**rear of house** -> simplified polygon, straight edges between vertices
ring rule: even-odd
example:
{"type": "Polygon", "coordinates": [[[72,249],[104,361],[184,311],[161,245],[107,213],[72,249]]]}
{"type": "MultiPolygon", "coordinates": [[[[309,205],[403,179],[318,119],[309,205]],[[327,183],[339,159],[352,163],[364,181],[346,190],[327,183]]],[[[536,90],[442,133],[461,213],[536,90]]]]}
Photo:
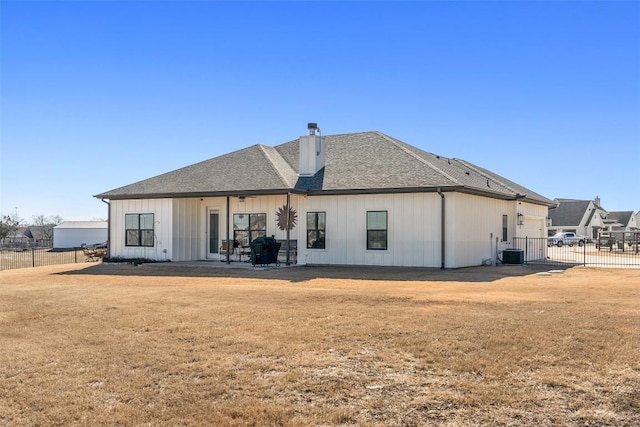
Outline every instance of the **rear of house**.
{"type": "Polygon", "coordinates": [[[496,174],[459,159],[451,159],[426,152],[378,132],[323,136],[311,123],[308,135],[274,147],[256,145],[95,196],[109,202],[109,256],[179,261],[211,259],[227,260],[222,250],[223,241],[234,242],[236,247],[245,247],[258,236],[272,236],[286,244],[280,256],[300,264],[331,264],[438,267],[451,268],[479,265],[487,259],[495,261],[498,252],[509,247],[513,237],[546,237],[546,215],[550,200],[496,174]],[[242,178],[228,174],[227,170],[243,170],[242,178]]]}

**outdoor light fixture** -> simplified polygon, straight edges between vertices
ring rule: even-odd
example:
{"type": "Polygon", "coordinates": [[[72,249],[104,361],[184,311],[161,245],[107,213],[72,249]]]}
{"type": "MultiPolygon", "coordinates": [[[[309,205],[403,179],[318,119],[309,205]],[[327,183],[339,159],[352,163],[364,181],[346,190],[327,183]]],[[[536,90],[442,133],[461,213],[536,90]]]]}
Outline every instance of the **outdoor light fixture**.
{"type": "Polygon", "coordinates": [[[517,224],[519,225],[523,225],[524,223],[524,215],[522,213],[518,213],[517,216],[517,224]]]}

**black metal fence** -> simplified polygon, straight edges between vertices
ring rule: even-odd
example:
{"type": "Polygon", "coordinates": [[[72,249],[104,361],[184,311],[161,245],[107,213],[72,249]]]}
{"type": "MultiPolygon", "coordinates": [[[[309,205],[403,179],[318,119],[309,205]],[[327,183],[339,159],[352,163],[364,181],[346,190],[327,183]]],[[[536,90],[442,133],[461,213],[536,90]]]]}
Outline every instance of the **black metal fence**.
{"type": "Polygon", "coordinates": [[[79,263],[89,262],[91,260],[86,257],[82,249],[78,248],[66,250],[53,250],[45,248],[32,248],[24,248],[0,249],[0,271],[6,270],[54,265],[60,264],[79,263]]]}
{"type": "Polygon", "coordinates": [[[622,240],[612,239],[607,239],[606,243],[602,240],[597,239],[593,241],[577,242],[572,244],[550,245],[547,238],[535,238],[525,237],[513,239],[512,249],[523,250],[523,261],[527,264],[541,264],[565,266],[579,265],[596,267],[627,268],[640,268],[640,234],[636,234],[634,238],[622,240]]]}

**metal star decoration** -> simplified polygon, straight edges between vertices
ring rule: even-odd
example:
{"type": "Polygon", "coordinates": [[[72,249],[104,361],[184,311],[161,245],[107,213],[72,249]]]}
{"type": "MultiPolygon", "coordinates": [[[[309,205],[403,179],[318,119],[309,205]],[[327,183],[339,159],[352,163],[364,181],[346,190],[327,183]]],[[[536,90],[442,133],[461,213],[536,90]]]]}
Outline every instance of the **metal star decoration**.
{"type": "MultiPolygon", "coordinates": [[[[278,208],[276,215],[276,221],[278,226],[280,230],[287,230],[287,209],[286,205],[281,206],[283,207],[278,208]]],[[[289,231],[295,227],[297,219],[297,213],[295,209],[289,207],[289,231]]]]}

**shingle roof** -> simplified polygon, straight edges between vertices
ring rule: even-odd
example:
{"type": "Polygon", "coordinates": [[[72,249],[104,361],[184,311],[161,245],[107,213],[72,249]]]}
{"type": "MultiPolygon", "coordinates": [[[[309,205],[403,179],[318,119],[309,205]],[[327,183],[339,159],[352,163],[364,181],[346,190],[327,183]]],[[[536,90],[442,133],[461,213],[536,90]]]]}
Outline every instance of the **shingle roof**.
{"type": "Polygon", "coordinates": [[[631,216],[634,214],[633,211],[614,211],[612,212],[608,212],[607,219],[611,221],[614,221],[621,224],[621,226],[628,226],[629,223],[631,219],[631,216]]]}
{"type": "Polygon", "coordinates": [[[552,222],[552,226],[578,226],[581,222],[584,215],[590,203],[590,200],[582,200],[560,199],[557,207],[553,209],[549,209],[548,215],[552,222]]]}
{"type": "Polygon", "coordinates": [[[459,159],[450,159],[427,152],[378,132],[364,132],[326,136],[325,167],[311,177],[298,177],[299,149],[298,139],[273,147],[256,145],[145,180],[96,195],[96,197],[113,199],[122,198],[181,197],[250,193],[276,194],[289,191],[306,192],[344,192],[403,191],[445,188],[477,193],[503,198],[525,198],[534,202],[549,205],[554,204],[551,200],[492,172],[459,159]],[[242,179],[238,179],[238,171],[242,171],[242,179]]]}

